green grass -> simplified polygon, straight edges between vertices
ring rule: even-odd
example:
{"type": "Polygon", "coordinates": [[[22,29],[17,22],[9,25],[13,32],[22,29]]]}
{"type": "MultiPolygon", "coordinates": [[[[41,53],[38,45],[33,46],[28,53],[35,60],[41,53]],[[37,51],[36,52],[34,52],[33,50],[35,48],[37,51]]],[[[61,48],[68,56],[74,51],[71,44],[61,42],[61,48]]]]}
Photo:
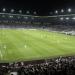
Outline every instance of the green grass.
{"type": "Polygon", "coordinates": [[[36,30],[20,29],[0,29],[0,62],[5,62],[20,61],[24,61],[31,60],[42,59],[52,57],[60,56],[60,55],[64,56],[69,55],[74,55],[75,53],[75,36],[71,36],[55,32],[51,32],[44,30],[36,30]]]}

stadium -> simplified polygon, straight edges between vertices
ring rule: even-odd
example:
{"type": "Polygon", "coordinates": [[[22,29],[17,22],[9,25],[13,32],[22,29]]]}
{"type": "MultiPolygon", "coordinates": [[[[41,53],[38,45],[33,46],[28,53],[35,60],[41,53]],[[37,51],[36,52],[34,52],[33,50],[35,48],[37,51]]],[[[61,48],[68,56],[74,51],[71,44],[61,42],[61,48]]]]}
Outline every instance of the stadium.
{"type": "Polygon", "coordinates": [[[66,12],[65,14],[63,9],[60,9],[60,11],[56,10],[53,14],[46,16],[42,16],[38,15],[36,11],[31,14],[28,10],[25,15],[24,13],[23,15],[22,10],[19,10],[19,13],[15,13],[15,10],[13,9],[12,8],[10,13],[8,12],[6,12],[6,8],[4,8],[3,8],[1,13],[0,11],[0,75],[75,75],[75,12],[72,12],[72,9],[70,8],[65,11],[67,11],[67,15],[66,12]]]}

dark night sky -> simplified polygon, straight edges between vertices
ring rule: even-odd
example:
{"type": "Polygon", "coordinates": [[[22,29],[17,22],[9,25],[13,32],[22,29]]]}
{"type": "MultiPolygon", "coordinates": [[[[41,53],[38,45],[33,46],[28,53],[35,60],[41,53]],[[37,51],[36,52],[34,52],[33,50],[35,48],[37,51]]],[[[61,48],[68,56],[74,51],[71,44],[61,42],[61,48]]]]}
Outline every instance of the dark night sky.
{"type": "Polygon", "coordinates": [[[58,10],[59,9],[63,9],[71,7],[71,8],[75,8],[75,0],[0,0],[0,10],[3,8],[7,8],[8,10],[13,9],[17,10],[22,9],[24,11],[30,10],[31,11],[36,11],[39,13],[37,14],[44,15],[48,14],[48,12],[53,11],[57,9],[58,10]]]}

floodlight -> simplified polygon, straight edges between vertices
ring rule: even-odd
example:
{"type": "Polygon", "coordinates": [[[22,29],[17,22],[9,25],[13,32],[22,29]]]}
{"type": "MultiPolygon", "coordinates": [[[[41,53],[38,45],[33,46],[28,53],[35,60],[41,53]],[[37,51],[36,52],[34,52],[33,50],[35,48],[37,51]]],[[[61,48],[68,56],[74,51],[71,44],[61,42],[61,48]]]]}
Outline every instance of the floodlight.
{"type": "Polygon", "coordinates": [[[7,11],[5,10],[7,9],[3,8],[3,12],[7,11]]]}
{"type": "Polygon", "coordinates": [[[61,12],[63,13],[64,11],[62,8],[61,12]]]}
{"type": "Polygon", "coordinates": [[[14,11],[14,9],[11,9],[11,13],[15,12],[14,11]]]}
{"type": "Polygon", "coordinates": [[[13,18],[13,16],[11,15],[8,17],[13,18]]]}
{"type": "Polygon", "coordinates": [[[69,20],[69,17],[66,17],[66,20],[69,20]]]}
{"type": "Polygon", "coordinates": [[[20,15],[22,12],[22,10],[19,10],[20,15]]]}
{"type": "Polygon", "coordinates": [[[70,8],[69,7],[68,12],[71,12],[73,10],[70,8]]]}
{"type": "Polygon", "coordinates": [[[61,17],[60,20],[63,20],[65,18],[61,17]]]}
{"type": "Polygon", "coordinates": [[[31,12],[28,11],[25,13],[29,14],[31,12]]]}
{"type": "Polygon", "coordinates": [[[74,20],[75,20],[75,17],[71,18],[74,20]]]}
{"type": "Polygon", "coordinates": [[[58,11],[56,9],[55,13],[58,14],[58,11]]]}
{"type": "Polygon", "coordinates": [[[35,16],[37,13],[36,11],[33,12],[35,16]]]}

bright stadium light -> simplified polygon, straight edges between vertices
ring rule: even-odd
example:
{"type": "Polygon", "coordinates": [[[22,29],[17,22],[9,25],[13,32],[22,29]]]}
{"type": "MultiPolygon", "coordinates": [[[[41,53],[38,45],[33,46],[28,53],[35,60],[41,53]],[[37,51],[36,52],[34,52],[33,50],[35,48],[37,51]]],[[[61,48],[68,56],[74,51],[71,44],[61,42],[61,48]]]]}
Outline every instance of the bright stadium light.
{"type": "Polygon", "coordinates": [[[26,14],[29,14],[31,12],[27,11],[26,14]]]}
{"type": "Polygon", "coordinates": [[[68,12],[71,12],[73,10],[70,8],[69,7],[68,12]]]}
{"type": "Polygon", "coordinates": [[[69,20],[69,17],[66,17],[66,20],[69,20]]]}
{"type": "Polygon", "coordinates": [[[14,11],[14,9],[11,9],[11,13],[15,12],[14,11]]]}
{"type": "Polygon", "coordinates": [[[6,10],[4,7],[2,11],[5,12],[6,10]]]}
{"type": "Polygon", "coordinates": [[[56,9],[55,13],[58,14],[58,11],[56,9]]]}
{"type": "Polygon", "coordinates": [[[35,11],[32,13],[35,15],[38,13],[35,11]]]}
{"type": "Polygon", "coordinates": [[[75,17],[71,18],[74,20],[75,20],[75,17]]]}
{"type": "Polygon", "coordinates": [[[19,10],[19,13],[22,14],[22,10],[19,10]]]}
{"type": "Polygon", "coordinates": [[[11,15],[8,17],[13,18],[13,16],[11,15]]]}
{"type": "Polygon", "coordinates": [[[62,8],[61,10],[62,14],[64,11],[62,8]]]}
{"type": "Polygon", "coordinates": [[[60,20],[63,20],[65,18],[61,17],[60,20]]]}

